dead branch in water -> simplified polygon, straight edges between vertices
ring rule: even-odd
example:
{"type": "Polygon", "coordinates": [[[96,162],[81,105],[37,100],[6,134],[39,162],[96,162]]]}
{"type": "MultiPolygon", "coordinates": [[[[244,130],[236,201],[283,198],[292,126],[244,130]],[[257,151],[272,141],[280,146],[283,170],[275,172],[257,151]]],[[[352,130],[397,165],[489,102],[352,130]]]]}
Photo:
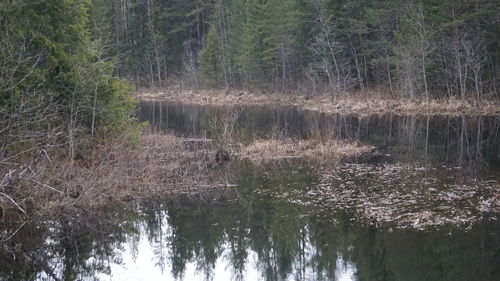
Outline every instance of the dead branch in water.
{"type": "Polygon", "coordinates": [[[8,241],[16,235],[24,226],[29,220],[30,219],[26,219],[20,226],[16,228],[16,230],[12,232],[9,236],[5,238],[0,240],[0,243],[3,243],[8,241]]]}
{"type": "MultiPolygon", "coordinates": [[[[58,158],[57,154],[48,156],[48,153],[41,153],[32,161],[20,168],[6,170],[0,185],[0,203],[3,209],[14,209],[25,215],[33,213],[41,216],[63,208],[70,210],[99,208],[106,205],[111,201],[128,201],[138,198],[151,198],[163,194],[172,195],[186,193],[194,194],[208,190],[232,186],[225,176],[218,171],[215,159],[215,147],[210,139],[185,139],[166,134],[149,134],[142,137],[143,145],[141,150],[131,150],[119,144],[111,144],[96,148],[84,158],[75,160],[72,166],[67,158],[58,158]],[[29,202],[26,207],[18,202],[29,202]]],[[[226,133],[230,133],[230,125],[224,129],[226,133]]]]}
{"type": "Polygon", "coordinates": [[[0,192],[0,195],[6,198],[10,202],[23,214],[27,217],[28,217],[27,213],[26,212],[13,198],[6,194],[2,192],[0,192]]]}
{"type": "Polygon", "coordinates": [[[225,162],[229,160],[232,153],[230,149],[233,142],[236,129],[236,124],[239,117],[241,111],[237,109],[226,112],[213,114],[209,120],[209,133],[213,140],[212,144],[214,145],[216,153],[216,162],[225,162]]]}

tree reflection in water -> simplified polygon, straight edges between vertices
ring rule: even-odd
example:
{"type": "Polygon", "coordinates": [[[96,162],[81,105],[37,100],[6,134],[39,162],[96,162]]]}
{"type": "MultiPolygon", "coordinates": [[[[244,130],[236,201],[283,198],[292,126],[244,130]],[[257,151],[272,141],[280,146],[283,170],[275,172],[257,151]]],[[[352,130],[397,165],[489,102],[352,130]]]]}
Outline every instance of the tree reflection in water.
{"type": "MultiPolygon", "coordinates": [[[[419,115],[403,116],[391,114],[383,114],[368,116],[349,114],[329,114],[300,110],[294,107],[263,105],[241,106],[239,117],[236,125],[238,140],[246,144],[255,138],[267,138],[279,136],[290,138],[306,139],[312,137],[326,137],[361,141],[362,143],[374,146],[380,151],[391,154],[396,161],[454,165],[476,169],[483,166],[500,167],[500,116],[443,116],[419,115]]],[[[226,107],[165,102],[142,101],[139,105],[138,116],[141,121],[148,121],[153,131],[174,131],[178,134],[191,137],[199,137],[207,133],[210,116],[233,110],[231,107],[226,107]]]]}
{"type": "Polygon", "coordinates": [[[75,217],[71,219],[31,223],[20,230],[19,234],[2,247],[0,258],[0,280],[51,280],[52,276],[64,280],[162,280],[178,279],[189,280],[430,280],[500,280],[499,264],[500,260],[499,222],[482,222],[466,232],[446,228],[430,231],[394,230],[379,230],[358,224],[348,212],[332,212],[296,204],[282,198],[281,194],[294,190],[304,191],[315,182],[307,168],[292,169],[287,163],[273,167],[255,167],[244,161],[235,176],[240,186],[224,195],[224,200],[206,204],[189,198],[138,202],[132,206],[113,206],[97,215],[75,217]]]}

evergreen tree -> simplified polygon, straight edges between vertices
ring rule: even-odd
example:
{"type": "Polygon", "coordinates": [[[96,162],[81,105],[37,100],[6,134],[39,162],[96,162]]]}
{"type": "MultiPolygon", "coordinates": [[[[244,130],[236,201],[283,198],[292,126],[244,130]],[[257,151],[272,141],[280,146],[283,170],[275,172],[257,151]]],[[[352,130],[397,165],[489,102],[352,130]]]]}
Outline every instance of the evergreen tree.
{"type": "Polygon", "coordinates": [[[70,155],[73,157],[80,144],[85,142],[87,134],[93,135],[97,130],[111,134],[125,133],[135,122],[132,115],[135,104],[128,96],[132,87],[125,81],[113,77],[114,64],[103,60],[102,42],[97,42],[103,38],[95,36],[89,20],[90,1],[69,0],[65,1],[49,0],[36,0],[34,1],[15,1],[1,6],[2,22],[0,45],[0,84],[1,88],[0,105],[0,123],[5,124],[0,142],[0,154],[14,153],[10,150],[18,144],[23,144],[18,149],[38,143],[47,142],[54,133],[53,128],[60,134],[64,133],[67,137],[70,155]]]}
{"type": "Polygon", "coordinates": [[[254,85],[258,83],[264,82],[265,77],[264,72],[264,57],[263,59],[265,33],[264,28],[265,16],[265,3],[260,0],[248,0],[246,7],[246,21],[243,26],[242,43],[241,50],[237,60],[239,68],[243,74],[247,85],[254,85]]]}
{"type": "Polygon", "coordinates": [[[200,67],[200,74],[203,80],[206,85],[214,87],[219,85],[222,81],[222,65],[220,53],[221,53],[220,38],[217,28],[212,27],[209,32],[207,38],[205,47],[200,53],[199,65],[200,67]]]}
{"type": "MultiPolygon", "coordinates": [[[[3,36],[23,47],[24,67],[15,67],[17,50],[4,45],[3,76],[18,78],[17,86],[31,86],[41,79],[57,89],[62,99],[71,100],[62,89],[77,88],[68,75],[80,59],[94,60],[91,48],[100,40],[100,58],[116,62],[115,73],[139,86],[164,87],[178,79],[185,79],[197,85],[197,73],[210,86],[271,88],[283,90],[294,89],[300,84],[312,83],[319,90],[341,92],[384,87],[393,92],[398,91],[409,97],[439,97],[443,95],[464,97],[473,92],[477,99],[497,92],[499,79],[497,73],[500,68],[499,42],[498,0],[468,1],[464,0],[448,1],[424,0],[409,1],[325,0],[172,0],[117,0],[111,1],[97,0],[75,1],[34,0],[2,2],[0,7],[9,12],[1,19],[3,36]],[[30,71],[29,62],[39,65],[35,71],[30,71]],[[324,23],[325,28],[318,28],[319,19],[324,23]],[[15,75],[9,75],[8,69],[16,69],[15,75]],[[45,53],[39,57],[34,49],[45,53]],[[318,14],[318,4],[323,12],[318,14]],[[20,21],[23,16],[30,21],[20,21]]],[[[76,101],[85,101],[84,89],[70,96],[76,101]]]]}

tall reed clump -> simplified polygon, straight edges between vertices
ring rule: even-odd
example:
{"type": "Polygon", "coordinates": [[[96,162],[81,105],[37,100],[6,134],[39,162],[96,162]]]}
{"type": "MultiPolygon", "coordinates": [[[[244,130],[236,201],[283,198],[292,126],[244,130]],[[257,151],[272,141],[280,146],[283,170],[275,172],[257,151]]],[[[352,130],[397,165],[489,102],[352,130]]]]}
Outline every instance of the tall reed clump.
{"type": "Polygon", "coordinates": [[[216,153],[215,154],[215,160],[220,163],[229,161],[232,153],[232,146],[234,139],[236,131],[236,127],[237,121],[240,115],[240,111],[235,109],[226,111],[220,112],[214,114],[209,118],[208,131],[207,133],[212,140],[212,144],[216,153]]]}

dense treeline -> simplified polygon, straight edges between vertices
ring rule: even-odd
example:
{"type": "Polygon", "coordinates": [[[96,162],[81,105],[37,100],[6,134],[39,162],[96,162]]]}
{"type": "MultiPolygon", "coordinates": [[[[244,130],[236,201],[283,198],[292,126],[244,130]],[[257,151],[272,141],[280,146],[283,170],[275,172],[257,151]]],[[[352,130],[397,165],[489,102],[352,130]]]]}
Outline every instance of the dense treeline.
{"type": "Polygon", "coordinates": [[[214,87],[254,87],[284,90],[302,89],[340,93],[376,88],[399,93],[408,98],[454,96],[464,98],[470,95],[480,100],[484,95],[497,95],[500,65],[500,19],[499,0],[457,0],[447,1],[425,0],[386,0],[378,1],[356,0],[180,0],[171,1],[152,0],[101,1],[106,14],[108,37],[115,40],[113,50],[118,59],[118,73],[142,86],[164,87],[169,78],[179,79],[190,84],[214,87]]]}

